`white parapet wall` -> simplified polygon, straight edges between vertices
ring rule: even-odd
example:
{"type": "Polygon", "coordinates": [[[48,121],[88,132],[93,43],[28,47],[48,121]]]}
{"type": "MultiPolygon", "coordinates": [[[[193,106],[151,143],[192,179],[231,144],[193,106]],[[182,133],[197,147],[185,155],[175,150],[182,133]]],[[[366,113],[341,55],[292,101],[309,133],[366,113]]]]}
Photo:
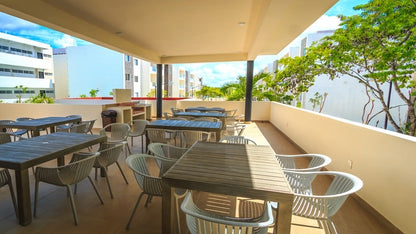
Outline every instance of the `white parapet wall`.
{"type": "Polygon", "coordinates": [[[101,128],[102,126],[101,114],[102,110],[102,105],[100,104],[95,105],[71,104],[43,104],[21,103],[0,103],[0,119],[7,119],[14,120],[20,117],[25,117],[38,118],[54,116],[81,115],[83,120],[90,120],[97,119],[94,125],[94,128],[101,128]]]}
{"type": "Polygon", "coordinates": [[[333,161],[327,168],[331,170],[342,171],[356,175],[364,181],[364,188],[358,192],[359,196],[397,227],[405,233],[416,233],[416,227],[413,216],[409,215],[416,206],[416,185],[414,181],[416,177],[415,167],[416,163],[415,151],[416,147],[416,138],[374,127],[361,124],[330,116],[273,102],[270,111],[270,122],[308,153],[320,153],[330,156],[333,161]]]}

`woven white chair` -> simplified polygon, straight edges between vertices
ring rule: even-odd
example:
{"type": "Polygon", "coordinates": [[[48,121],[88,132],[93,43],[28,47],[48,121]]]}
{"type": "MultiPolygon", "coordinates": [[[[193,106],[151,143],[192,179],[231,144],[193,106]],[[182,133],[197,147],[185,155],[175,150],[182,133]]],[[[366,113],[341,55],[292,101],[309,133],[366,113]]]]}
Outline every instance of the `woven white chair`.
{"type": "MultiPolygon", "coordinates": [[[[70,127],[75,123],[66,123],[68,124],[64,124],[56,126],[56,131],[59,132],[69,132],[70,127]]],[[[82,118],[82,116],[80,115],[69,115],[65,117],[69,118],[76,117],[82,118]]]]}
{"type": "Polygon", "coordinates": [[[223,136],[225,137],[221,138],[219,142],[231,144],[252,144],[257,145],[257,144],[254,140],[247,138],[243,136],[223,136]]]}
{"type": "Polygon", "coordinates": [[[171,132],[165,129],[155,129],[147,128],[146,130],[147,136],[150,142],[148,143],[163,143],[168,144],[171,140],[171,132]]]}
{"type": "MultiPolygon", "coordinates": [[[[183,155],[188,149],[167,144],[161,143],[152,143],[148,145],[149,150],[154,156],[162,158],[166,158],[168,160],[172,161],[173,163],[183,155]]],[[[160,160],[156,160],[157,163],[160,169],[161,168],[161,162],[160,160]]],[[[161,171],[166,171],[163,169],[161,169],[161,171]]]]}
{"type": "Polygon", "coordinates": [[[144,140],[146,131],[145,130],[146,125],[149,123],[147,120],[133,120],[131,126],[130,132],[129,132],[128,136],[131,137],[131,144],[133,147],[133,138],[141,136],[141,142],[142,152],[144,152],[144,140]]]}
{"type": "MultiPolygon", "coordinates": [[[[28,138],[30,137],[29,132],[25,129],[19,129],[9,128],[5,128],[5,132],[6,132],[13,136],[15,142],[17,137],[18,139],[22,138],[22,135],[27,134],[28,138]]],[[[16,121],[11,120],[0,120],[0,123],[3,124],[8,123],[12,123],[16,121]]]]}
{"type": "Polygon", "coordinates": [[[302,172],[286,171],[285,174],[292,189],[295,195],[292,212],[295,215],[318,220],[320,224],[324,227],[326,233],[337,233],[334,223],[331,219],[343,204],[350,194],[352,194],[360,190],[364,183],[357,177],[348,173],[329,171],[302,172]],[[313,180],[322,176],[324,176],[333,178],[331,183],[324,195],[319,194],[319,195],[313,193],[313,180]]]}
{"type": "Polygon", "coordinates": [[[81,123],[79,124],[75,124],[71,125],[70,129],[69,127],[69,132],[74,133],[88,133],[86,132],[87,130],[87,123],[81,123]]]}
{"type": "Polygon", "coordinates": [[[281,167],[284,171],[297,171],[302,172],[311,171],[319,171],[324,167],[328,166],[331,162],[331,158],[325,155],[319,154],[300,154],[292,155],[276,154],[275,156],[279,163],[281,167]],[[307,168],[298,168],[296,165],[296,159],[308,159],[310,162],[307,168]]]}
{"type": "Polygon", "coordinates": [[[13,188],[11,177],[7,169],[1,168],[0,169],[0,188],[6,185],[8,185],[14,208],[16,216],[17,218],[17,210],[16,199],[13,188]]]}
{"type": "Polygon", "coordinates": [[[82,121],[81,124],[86,124],[86,130],[85,128],[84,133],[91,133],[89,134],[93,135],[92,130],[95,123],[96,119],[92,119],[94,120],[82,121]]]}
{"type": "MultiPolygon", "coordinates": [[[[100,130],[99,134],[105,136],[107,136],[107,143],[122,143],[124,146],[125,149],[127,147],[129,154],[131,154],[131,151],[127,141],[130,130],[130,126],[128,124],[124,123],[111,123],[106,126],[100,130]],[[106,133],[109,132],[108,134],[106,133]]],[[[127,157],[127,151],[125,150],[125,157],[127,157]]]]}
{"type": "MultiPolygon", "coordinates": [[[[98,152],[101,153],[97,156],[93,166],[95,169],[95,179],[97,179],[97,169],[101,169],[104,173],[108,187],[111,198],[114,198],[109,179],[108,174],[108,167],[114,164],[116,164],[127,185],[128,183],[127,179],[120,165],[117,160],[118,160],[123,150],[123,144],[113,144],[105,143],[100,145],[98,152]]],[[[84,158],[92,155],[96,153],[85,153],[81,152],[83,153],[78,153],[73,155],[71,162],[77,161],[84,158]]]]}
{"type": "MultiPolygon", "coordinates": [[[[148,159],[155,159],[155,157],[151,155],[143,154],[133,154],[126,159],[126,163],[134,173],[137,182],[142,192],[140,194],[132,212],[127,225],[125,229],[129,229],[133,218],[141,199],[143,195],[149,195],[146,201],[145,206],[146,207],[152,196],[162,196],[162,178],[158,176],[152,176],[149,171],[146,161],[148,159]]],[[[159,158],[163,161],[164,159],[159,158]]]]}
{"type": "Polygon", "coordinates": [[[186,213],[186,223],[191,234],[200,234],[223,233],[246,234],[255,233],[264,234],[268,233],[268,228],[274,221],[271,205],[266,201],[262,215],[254,218],[238,218],[222,216],[199,208],[194,204],[192,197],[192,192],[188,192],[181,206],[182,211],[186,213]]]}
{"type": "Polygon", "coordinates": [[[72,163],[59,167],[53,168],[37,167],[35,175],[35,189],[34,212],[34,217],[36,217],[38,194],[39,182],[43,182],[54,185],[59,186],[64,186],[66,187],[70,197],[72,211],[75,225],[78,225],[78,219],[72,190],[70,186],[76,184],[80,182],[86,178],[88,178],[94,189],[101,203],[104,204],[100,194],[95,185],[93,181],[89,175],[94,164],[95,160],[99,153],[95,153],[88,157],[72,163]]]}
{"type": "Polygon", "coordinates": [[[210,132],[198,131],[185,130],[181,132],[181,137],[182,143],[185,148],[189,148],[190,147],[197,141],[209,142],[210,140],[211,134],[210,132]]]}

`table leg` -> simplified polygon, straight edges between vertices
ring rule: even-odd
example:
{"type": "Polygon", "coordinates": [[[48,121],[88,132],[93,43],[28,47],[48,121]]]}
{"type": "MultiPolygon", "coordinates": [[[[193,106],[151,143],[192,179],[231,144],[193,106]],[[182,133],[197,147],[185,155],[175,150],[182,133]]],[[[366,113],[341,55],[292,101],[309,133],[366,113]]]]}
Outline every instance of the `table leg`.
{"type": "Polygon", "coordinates": [[[216,142],[219,142],[221,138],[221,129],[215,131],[216,135],[216,142]]]}
{"type": "Polygon", "coordinates": [[[175,233],[174,228],[174,212],[172,208],[173,198],[174,197],[172,193],[174,192],[174,191],[170,185],[163,181],[162,186],[162,191],[163,189],[162,198],[162,233],[166,234],[175,233]]]}
{"type": "Polygon", "coordinates": [[[292,206],[293,202],[289,201],[284,201],[286,202],[279,202],[278,205],[278,209],[276,213],[276,220],[274,230],[274,234],[278,233],[279,234],[290,234],[292,215],[292,206]]]}
{"type": "Polygon", "coordinates": [[[30,194],[29,180],[28,169],[25,169],[21,170],[15,170],[16,188],[17,200],[17,204],[18,214],[19,224],[23,226],[29,225],[32,221],[31,207],[30,194]]]}
{"type": "Polygon", "coordinates": [[[50,133],[54,133],[55,131],[55,126],[51,126],[50,129],[50,133]]]}
{"type": "Polygon", "coordinates": [[[40,136],[40,132],[39,129],[35,129],[34,131],[33,129],[32,137],[40,136]]]}

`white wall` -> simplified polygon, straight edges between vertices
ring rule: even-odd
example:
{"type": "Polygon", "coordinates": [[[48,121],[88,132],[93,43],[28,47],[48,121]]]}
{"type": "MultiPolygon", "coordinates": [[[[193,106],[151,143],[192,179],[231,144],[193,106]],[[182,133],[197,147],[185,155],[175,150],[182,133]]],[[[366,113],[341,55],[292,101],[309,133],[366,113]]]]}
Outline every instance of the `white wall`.
{"type": "Polygon", "coordinates": [[[415,166],[416,162],[415,152],[416,146],[416,138],[330,116],[277,103],[271,103],[270,122],[274,125],[308,153],[320,153],[330,156],[333,160],[327,168],[331,170],[342,171],[356,175],[364,181],[364,188],[358,192],[358,195],[401,230],[405,233],[416,233],[416,227],[413,216],[409,212],[416,207],[416,201],[413,196],[416,192],[416,185],[414,181],[416,174],[415,166]],[[348,160],[352,161],[352,168],[348,168],[348,160]]]}
{"type": "Polygon", "coordinates": [[[82,94],[89,96],[89,91],[92,89],[100,89],[98,96],[109,96],[109,93],[115,88],[124,88],[123,84],[124,78],[123,66],[124,60],[123,54],[95,45],[87,45],[89,46],[67,47],[68,65],[68,81],[69,97],[78,97],[82,94]]]}

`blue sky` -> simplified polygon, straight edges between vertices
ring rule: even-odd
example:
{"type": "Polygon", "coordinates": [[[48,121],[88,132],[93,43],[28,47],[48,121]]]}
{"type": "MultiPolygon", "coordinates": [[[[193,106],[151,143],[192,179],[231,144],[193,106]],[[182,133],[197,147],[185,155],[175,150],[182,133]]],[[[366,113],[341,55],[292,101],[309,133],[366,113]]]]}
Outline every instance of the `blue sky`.
{"type": "MultiPolygon", "coordinates": [[[[59,48],[73,46],[79,46],[91,44],[90,43],[60,32],[8,15],[4,13],[0,12],[0,32],[6,33],[14,35],[49,44],[54,48],[59,48]]],[[[329,10],[296,39],[277,55],[261,56],[257,57],[254,63],[254,71],[255,73],[267,66],[267,64],[272,63],[280,54],[284,54],[290,46],[298,46],[300,39],[305,37],[308,33],[312,33],[321,30],[326,30],[338,28],[339,20],[337,15],[350,15],[357,14],[352,7],[357,5],[366,3],[370,0],[341,0],[329,10]]],[[[227,82],[234,82],[238,76],[245,76],[246,66],[246,62],[222,62],[220,63],[204,63],[182,64],[174,65],[183,67],[194,73],[198,76],[203,77],[203,84],[218,87],[227,82]]]]}

